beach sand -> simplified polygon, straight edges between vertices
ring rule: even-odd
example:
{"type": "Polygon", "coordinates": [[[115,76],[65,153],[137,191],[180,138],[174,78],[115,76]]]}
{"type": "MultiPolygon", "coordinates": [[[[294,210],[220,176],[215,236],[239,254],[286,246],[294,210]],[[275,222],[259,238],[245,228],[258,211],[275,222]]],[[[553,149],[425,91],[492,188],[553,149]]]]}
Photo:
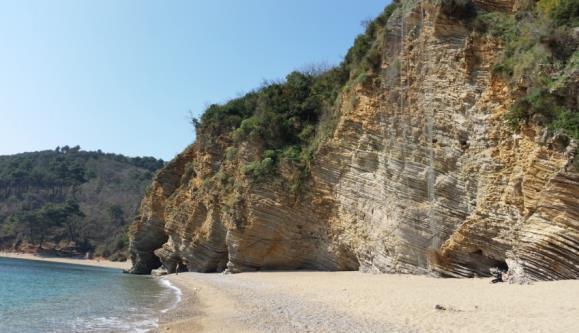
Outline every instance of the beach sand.
{"type": "Polygon", "coordinates": [[[358,272],[260,272],[231,275],[187,273],[168,276],[169,280],[182,289],[184,300],[173,315],[169,313],[160,327],[160,332],[372,332],[495,332],[579,332],[579,281],[536,282],[530,285],[490,284],[490,279],[439,279],[420,276],[366,274],[358,272]],[[435,310],[437,304],[443,306],[447,310],[435,310]]]}
{"type": "Polygon", "coordinates": [[[63,263],[70,264],[91,266],[107,268],[123,269],[123,270],[131,268],[131,261],[119,262],[115,262],[106,260],[88,259],[76,259],[70,258],[52,257],[48,257],[38,256],[33,254],[21,253],[4,252],[0,252],[0,258],[10,258],[26,260],[31,260],[48,262],[63,263]]]}

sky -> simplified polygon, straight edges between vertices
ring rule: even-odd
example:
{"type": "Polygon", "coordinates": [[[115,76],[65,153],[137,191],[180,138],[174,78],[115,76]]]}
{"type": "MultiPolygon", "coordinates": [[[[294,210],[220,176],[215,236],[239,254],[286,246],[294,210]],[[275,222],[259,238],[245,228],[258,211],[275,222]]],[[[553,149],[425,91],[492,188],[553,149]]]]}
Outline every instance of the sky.
{"type": "Polygon", "coordinates": [[[0,155],[49,149],[66,145],[79,145],[85,150],[100,150],[134,156],[152,156],[169,160],[194,141],[194,130],[187,120],[189,111],[199,117],[208,104],[224,102],[260,86],[266,80],[279,80],[293,70],[317,64],[333,65],[340,62],[357,35],[363,31],[362,21],[377,16],[389,2],[376,0],[188,0],[0,0],[0,155]]]}

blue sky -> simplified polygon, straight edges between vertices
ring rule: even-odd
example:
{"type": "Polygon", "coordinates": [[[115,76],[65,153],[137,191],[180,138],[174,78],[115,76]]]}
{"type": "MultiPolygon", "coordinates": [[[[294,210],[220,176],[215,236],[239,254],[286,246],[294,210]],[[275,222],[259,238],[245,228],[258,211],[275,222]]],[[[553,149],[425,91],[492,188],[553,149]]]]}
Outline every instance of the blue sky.
{"type": "Polygon", "coordinates": [[[120,153],[132,156],[153,156],[169,160],[194,140],[194,130],[187,121],[188,110],[199,116],[207,104],[222,102],[258,87],[265,80],[281,79],[292,70],[319,63],[337,64],[351,45],[356,35],[362,32],[361,21],[378,15],[389,1],[365,0],[295,0],[289,1],[267,0],[91,0],[0,0],[0,155],[54,148],[59,145],[80,145],[84,149],[120,153]]]}

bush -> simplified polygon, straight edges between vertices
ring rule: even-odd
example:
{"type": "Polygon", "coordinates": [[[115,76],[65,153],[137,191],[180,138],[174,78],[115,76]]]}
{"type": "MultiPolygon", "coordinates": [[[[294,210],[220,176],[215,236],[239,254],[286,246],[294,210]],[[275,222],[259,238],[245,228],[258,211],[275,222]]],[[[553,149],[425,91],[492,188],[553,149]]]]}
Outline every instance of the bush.
{"type": "Polygon", "coordinates": [[[189,162],[186,166],[182,176],[181,177],[181,181],[182,183],[186,183],[193,178],[196,177],[196,174],[193,163],[191,162],[189,162]]]}
{"type": "Polygon", "coordinates": [[[259,120],[255,117],[251,117],[246,119],[241,122],[239,128],[243,134],[249,134],[254,131],[258,129],[260,126],[259,120]]]}
{"type": "Polygon", "coordinates": [[[260,161],[255,161],[248,164],[244,168],[244,173],[254,178],[254,180],[259,180],[264,177],[272,173],[274,166],[274,159],[267,157],[260,161]]]}
{"type": "Polygon", "coordinates": [[[555,113],[555,118],[550,126],[551,130],[556,131],[560,130],[561,131],[570,137],[579,140],[579,114],[577,111],[573,111],[563,107],[559,107],[554,109],[555,113]]]}
{"type": "Polygon", "coordinates": [[[237,157],[238,153],[238,149],[234,147],[228,147],[225,152],[226,158],[226,160],[230,161],[235,159],[237,157]]]}
{"type": "Polygon", "coordinates": [[[381,50],[377,47],[372,47],[367,54],[366,59],[365,59],[369,67],[372,71],[376,72],[379,70],[380,66],[382,63],[382,54],[381,50]]]}
{"type": "Polygon", "coordinates": [[[367,68],[361,68],[361,70],[365,70],[370,69],[377,70],[378,66],[381,61],[381,54],[378,49],[374,50],[373,45],[378,39],[378,32],[385,27],[386,23],[397,7],[394,3],[387,6],[381,14],[373,20],[369,21],[366,25],[366,30],[364,34],[361,34],[355,39],[354,44],[348,51],[344,60],[343,66],[347,68],[350,72],[359,67],[370,66],[367,68]]]}
{"type": "Polygon", "coordinates": [[[386,6],[382,13],[374,19],[368,21],[364,23],[366,29],[364,34],[371,40],[375,39],[379,30],[385,26],[388,20],[393,13],[397,7],[394,3],[389,4],[391,5],[386,6]]]}
{"type": "Polygon", "coordinates": [[[474,29],[481,33],[489,35],[502,41],[505,47],[501,61],[495,64],[493,68],[493,72],[500,75],[509,80],[514,75],[516,62],[512,57],[515,52],[516,46],[514,45],[518,37],[521,33],[520,28],[515,18],[504,13],[496,12],[491,12],[478,15],[473,22],[474,29]]]}
{"type": "Polygon", "coordinates": [[[478,15],[474,23],[475,29],[482,33],[486,33],[507,43],[515,39],[518,34],[518,26],[515,18],[504,13],[496,12],[491,12],[478,15]]]}
{"type": "Polygon", "coordinates": [[[533,117],[537,117],[540,123],[547,126],[551,131],[555,132],[559,131],[572,138],[579,139],[579,112],[570,110],[564,106],[564,98],[550,93],[547,89],[537,88],[532,88],[524,97],[516,101],[513,106],[505,116],[506,121],[515,129],[519,127],[521,123],[527,122],[533,117]]]}
{"type": "Polygon", "coordinates": [[[348,64],[354,65],[360,64],[370,49],[371,45],[371,42],[368,36],[364,34],[358,36],[355,40],[354,45],[351,47],[346,56],[345,61],[348,64]]]}
{"type": "Polygon", "coordinates": [[[574,32],[569,29],[558,27],[548,37],[547,41],[547,45],[556,59],[562,62],[564,62],[572,56],[576,51],[578,47],[578,40],[573,36],[574,32]]]}
{"type": "Polygon", "coordinates": [[[552,1],[556,3],[549,11],[550,16],[553,20],[553,23],[557,26],[564,26],[572,28],[579,26],[579,1],[575,0],[560,0],[558,1],[552,1]]]}

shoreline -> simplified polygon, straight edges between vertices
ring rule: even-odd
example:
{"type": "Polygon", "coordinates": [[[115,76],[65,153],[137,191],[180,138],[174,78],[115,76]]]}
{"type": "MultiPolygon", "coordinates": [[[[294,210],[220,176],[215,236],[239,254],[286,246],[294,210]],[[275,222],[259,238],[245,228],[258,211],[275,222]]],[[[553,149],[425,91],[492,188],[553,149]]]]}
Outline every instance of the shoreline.
{"type": "Polygon", "coordinates": [[[157,323],[157,332],[163,332],[167,331],[174,332],[197,332],[202,331],[201,326],[197,324],[197,320],[202,316],[201,308],[197,292],[180,282],[176,282],[170,275],[166,275],[159,278],[167,287],[176,291],[177,300],[174,305],[167,309],[162,310],[157,323]]]}
{"type": "Polygon", "coordinates": [[[183,273],[166,275],[162,277],[181,291],[181,301],[176,304],[175,308],[161,315],[158,328],[160,332],[182,333],[197,332],[255,332],[236,320],[230,320],[239,309],[234,309],[235,303],[228,296],[219,290],[201,282],[191,279],[191,275],[220,275],[220,273],[207,274],[201,273],[189,273],[185,272],[183,273]]]}
{"type": "Polygon", "coordinates": [[[46,257],[38,256],[34,254],[25,253],[5,252],[0,252],[0,258],[5,258],[26,260],[46,262],[61,263],[77,265],[89,266],[96,267],[118,269],[125,270],[131,268],[131,261],[119,262],[115,262],[107,260],[87,259],[81,259],[58,257],[46,257]]]}
{"type": "Polygon", "coordinates": [[[467,332],[471,333],[502,332],[579,332],[579,280],[538,282],[528,285],[520,285],[504,283],[490,285],[490,279],[444,279],[421,276],[378,274],[355,272],[256,272],[230,275],[190,273],[171,274],[164,277],[182,290],[183,300],[159,322],[159,332],[215,332],[230,331],[251,332],[344,331],[421,332],[467,332]]]}

